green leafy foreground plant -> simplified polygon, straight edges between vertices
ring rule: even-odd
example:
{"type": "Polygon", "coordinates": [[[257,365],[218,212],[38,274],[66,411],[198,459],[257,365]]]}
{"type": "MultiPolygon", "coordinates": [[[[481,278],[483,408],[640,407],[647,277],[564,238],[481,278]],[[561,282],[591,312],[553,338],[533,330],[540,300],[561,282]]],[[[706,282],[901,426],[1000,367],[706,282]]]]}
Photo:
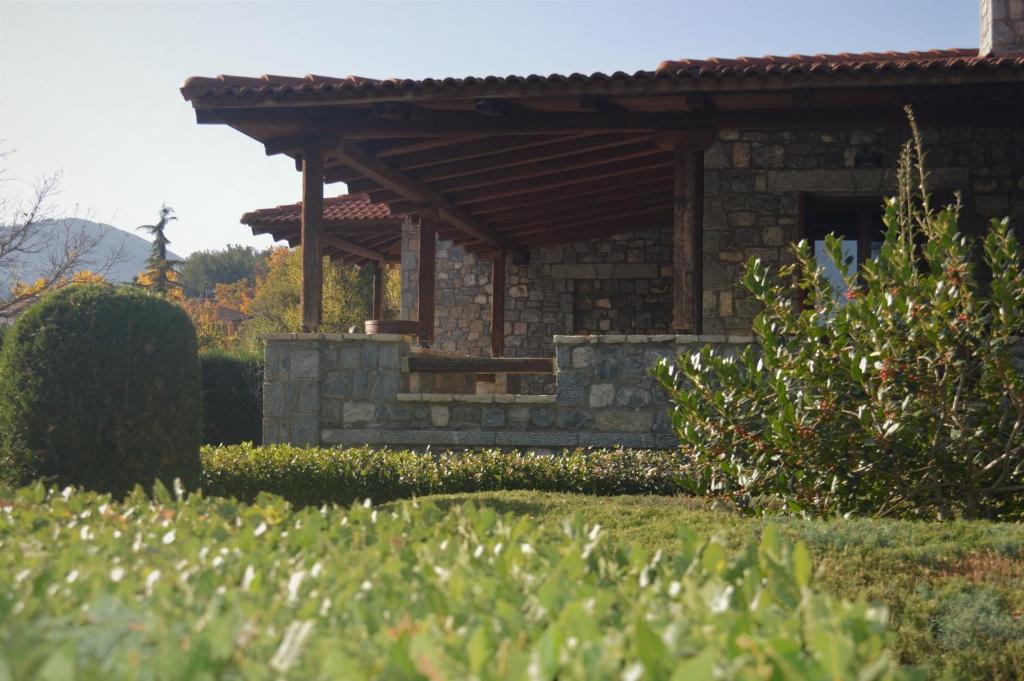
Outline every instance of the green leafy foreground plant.
{"type": "Polygon", "coordinates": [[[0,494],[0,676],[8,678],[486,679],[897,679],[922,678],[918,672],[898,668],[888,652],[884,610],[821,595],[812,586],[812,566],[806,548],[782,541],[774,528],[732,558],[717,541],[705,543],[683,529],[671,554],[616,544],[579,515],[564,522],[560,536],[527,519],[465,504],[443,512],[433,505],[406,501],[384,510],[367,506],[293,510],[280,498],[264,495],[251,505],[218,498],[172,496],[159,485],[151,497],[138,491],[121,503],[90,493],[47,491],[40,485],[0,494]]]}
{"type": "MultiPolygon", "coordinates": [[[[898,195],[885,203],[885,236],[879,257],[865,262],[858,273],[844,277],[847,295],[838,297],[804,241],[794,247],[795,263],[774,272],[756,259],[748,263],[742,284],[764,309],[752,326],[758,344],[733,359],[708,349],[659,366],[655,372],[674,403],[674,424],[693,467],[686,484],[695,491],[715,492],[743,499],[753,495],[779,495],[795,509],[819,513],[842,512],[946,518],[1018,516],[1024,508],[1024,391],[1018,335],[1024,327],[1024,280],[1019,245],[1004,220],[993,222],[983,242],[983,262],[992,279],[984,284],[978,275],[971,241],[959,233],[960,203],[938,209],[931,207],[920,139],[911,114],[914,137],[901,154],[898,195]]],[[[826,248],[841,272],[846,271],[839,238],[829,236],[826,248]]]]}

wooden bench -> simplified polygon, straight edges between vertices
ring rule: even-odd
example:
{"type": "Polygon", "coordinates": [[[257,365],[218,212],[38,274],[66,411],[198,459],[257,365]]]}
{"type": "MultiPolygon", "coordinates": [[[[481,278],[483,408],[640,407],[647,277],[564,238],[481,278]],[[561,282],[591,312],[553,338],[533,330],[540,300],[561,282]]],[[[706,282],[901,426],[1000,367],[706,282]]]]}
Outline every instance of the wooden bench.
{"type": "Polygon", "coordinates": [[[409,372],[433,372],[438,373],[459,372],[485,374],[505,373],[510,374],[551,374],[555,372],[554,358],[482,357],[465,356],[457,357],[422,354],[408,357],[409,372]]]}

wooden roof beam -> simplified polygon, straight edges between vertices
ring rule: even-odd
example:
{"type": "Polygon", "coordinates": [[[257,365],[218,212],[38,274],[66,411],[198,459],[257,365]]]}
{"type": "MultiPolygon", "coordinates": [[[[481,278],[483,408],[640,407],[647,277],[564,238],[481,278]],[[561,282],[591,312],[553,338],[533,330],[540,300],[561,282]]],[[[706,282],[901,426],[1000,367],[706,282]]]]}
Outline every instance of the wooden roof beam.
{"type": "MultiPolygon", "coordinates": [[[[587,132],[647,132],[661,129],[670,130],[709,125],[705,120],[692,121],[692,114],[631,112],[608,114],[581,112],[543,112],[518,108],[501,117],[483,116],[475,112],[415,109],[407,121],[375,117],[367,109],[341,108],[280,109],[274,108],[212,108],[196,110],[197,121],[202,124],[227,124],[237,126],[278,124],[303,127],[303,133],[292,138],[309,140],[313,143],[322,138],[334,136],[349,139],[380,139],[395,138],[497,135],[576,134],[587,132]]],[[[281,148],[278,140],[267,151],[278,154],[295,147],[281,148]]]]}
{"type": "Polygon", "coordinates": [[[530,148],[494,154],[482,160],[476,159],[454,162],[443,162],[413,174],[419,181],[433,181],[447,179],[517,166],[528,165],[553,160],[584,153],[609,149],[643,141],[645,137],[634,135],[604,135],[598,137],[586,136],[535,146],[530,148]]]}
{"type": "Polygon", "coordinates": [[[603,95],[589,94],[579,95],[578,101],[578,105],[581,110],[607,115],[612,114],[623,114],[631,111],[626,107],[603,95]]]}
{"type": "Polygon", "coordinates": [[[520,247],[490,228],[482,224],[432,189],[418,182],[396,170],[383,161],[363,150],[351,141],[342,140],[334,151],[348,165],[387,188],[410,200],[426,204],[437,211],[440,218],[479,240],[498,248],[505,248],[511,251],[522,251],[520,247]]]}
{"type": "MultiPolygon", "coordinates": [[[[430,138],[413,142],[390,144],[378,150],[372,150],[372,153],[379,158],[388,158],[431,151],[463,143],[467,139],[459,137],[454,139],[442,138],[430,138]]],[[[482,139],[483,136],[470,138],[470,141],[475,140],[482,139]]]]}
{"type": "Polygon", "coordinates": [[[398,169],[404,171],[478,158],[561,142],[595,136],[590,133],[569,135],[547,134],[510,136],[482,136],[469,139],[462,137],[452,139],[440,138],[445,142],[443,150],[429,149],[413,150],[399,154],[391,154],[389,149],[387,154],[375,153],[380,158],[391,156],[402,156],[392,164],[398,169]]]}
{"type": "Polygon", "coordinates": [[[494,118],[507,118],[519,114],[519,116],[530,111],[518,105],[507,100],[498,98],[479,98],[474,103],[474,110],[478,113],[482,115],[494,118]]]}
{"type": "Polygon", "coordinates": [[[537,248],[581,241],[585,241],[612,236],[619,234],[640,231],[668,224],[671,220],[671,211],[666,211],[664,215],[656,214],[646,217],[634,217],[601,223],[591,223],[584,226],[563,230],[553,229],[543,233],[523,237],[522,242],[529,248],[537,248]]]}
{"type": "Polygon", "coordinates": [[[604,194],[589,194],[581,198],[541,203],[530,206],[507,209],[498,214],[489,215],[489,223],[500,229],[507,226],[518,227],[529,221],[541,218],[549,219],[553,216],[567,214],[571,215],[586,211],[600,211],[614,209],[628,203],[632,204],[641,201],[647,201],[657,197],[666,197],[670,202],[672,195],[672,183],[670,178],[666,181],[660,181],[656,184],[642,185],[626,192],[611,192],[604,194]]]}
{"type": "Polygon", "coordinates": [[[534,193],[540,190],[587,184],[597,180],[615,177],[629,176],[639,171],[645,171],[660,167],[670,163],[670,156],[665,153],[644,157],[618,163],[610,167],[602,166],[580,170],[564,175],[557,175],[541,179],[532,178],[461,191],[452,199],[463,205],[497,199],[534,193]]]}
{"type": "Polygon", "coordinates": [[[369,260],[379,261],[383,261],[387,259],[386,254],[379,252],[342,238],[335,235],[323,233],[320,237],[322,243],[335,249],[356,255],[369,260]]]}
{"type": "Polygon", "coordinates": [[[605,167],[610,168],[619,163],[663,154],[664,150],[651,144],[649,140],[620,147],[577,154],[535,164],[523,165],[480,173],[437,182],[434,186],[440,192],[453,192],[503,184],[509,182],[567,174],[571,175],[586,169],[605,167]]]}
{"type": "MultiPolygon", "coordinates": [[[[545,154],[544,150],[520,152],[507,158],[502,162],[486,164],[474,168],[472,163],[459,164],[455,169],[447,172],[444,166],[433,172],[408,173],[410,177],[420,182],[431,182],[437,191],[459,190],[517,179],[547,175],[647,155],[662,153],[662,149],[652,146],[649,138],[637,137],[620,138],[591,147],[577,144],[553,150],[545,154]]],[[[353,193],[361,193],[377,189],[372,180],[363,179],[348,182],[349,190],[353,193]]]]}
{"type": "Polygon", "coordinates": [[[521,194],[516,196],[483,201],[472,206],[472,213],[477,216],[510,210],[519,210],[525,207],[554,202],[564,202],[570,199],[584,197],[602,196],[608,193],[619,195],[633,190],[638,187],[656,183],[672,182],[672,171],[669,165],[659,166],[651,169],[639,170],[628,175],[595,180],[580,185],[539,190],[528,194],[521,194]]]}
{"type": "Polygon", "coordinates": [[[531,234],[548,232],[554,229],[570,228],[576,226],[585,227],[591,224],[646,214],[658,213],[669,215],[672,209],[672,196],[667,196],[633,205],[626,205],[614,210],[575,212],[567,212],[561,216],[534,221],[517,226],[509,230],[509,234],[513,234],[518,238],[531,234]]]}

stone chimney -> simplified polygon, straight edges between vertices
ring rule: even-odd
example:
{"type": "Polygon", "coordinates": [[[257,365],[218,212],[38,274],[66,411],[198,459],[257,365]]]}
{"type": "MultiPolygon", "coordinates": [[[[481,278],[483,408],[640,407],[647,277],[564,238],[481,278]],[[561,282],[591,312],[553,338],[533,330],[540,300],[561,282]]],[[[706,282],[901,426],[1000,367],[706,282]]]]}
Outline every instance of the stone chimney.
{"type": "Polygon", "coordinates": [[[981,56],[1024,56],[1024,0],[980,0],[980,41],[979,52],[981,56]]]}

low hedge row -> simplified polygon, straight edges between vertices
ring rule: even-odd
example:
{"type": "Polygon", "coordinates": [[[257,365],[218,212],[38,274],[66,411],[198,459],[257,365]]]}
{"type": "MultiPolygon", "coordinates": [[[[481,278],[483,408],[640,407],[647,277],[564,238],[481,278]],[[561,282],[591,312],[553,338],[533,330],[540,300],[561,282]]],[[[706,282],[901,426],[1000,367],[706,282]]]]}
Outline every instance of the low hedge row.
{"type": "Polygon", "coordinates": [[[303,448],[286,445],[257,446],[246,444],[234,446],[207,446],[202,451],[204,493],[253,500],[261,491],[277,494],[300,506],[333,503],[346,506],[357,500],[370,499],[377,503],[421,495],[500,490],[530,490],[608,495],[629,494],[676,494],[680,489],[676,481],[683,468],[677,457],[669,453],[632,450],[568,451],[558,456],[484,451],[468,454],[401,451],[364,448],[342,449],[303,448]]]}
{"type": "Polygon", "coordinates": [[[211,444],[235,444],[247,441],[260,441],[262,437],[262,386],[264,361],[261,355],[213,350],[200,352],[200,360],[203,394],[203,442],[211,444]]]}

